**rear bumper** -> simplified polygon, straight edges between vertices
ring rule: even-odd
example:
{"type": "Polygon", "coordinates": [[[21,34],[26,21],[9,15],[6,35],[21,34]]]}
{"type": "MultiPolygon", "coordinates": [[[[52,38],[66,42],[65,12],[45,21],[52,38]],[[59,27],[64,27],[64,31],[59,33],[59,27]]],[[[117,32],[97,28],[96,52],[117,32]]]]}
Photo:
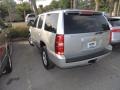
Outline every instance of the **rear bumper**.
{"type": "Polygon", "coordinates": [[[97,57],[102,56],[110,52],[111,51],[107,49],[105,50],[104,50],[94,53],[88,55],[82,56],[75,58],[66,59],[66,63],[69,63],[74,62],[87,60],[96,58],[97,57]]]}
{"type": "Polygon", "coordinates": [[[109,54],[110,54],[110,53],[112,49],[112,48],[110,45],[109,48],[104,51],[99,52],[92,54],[80,57],[67,59],[63,56],[59,56],[51,53],[49,51],[49,54],[48,54],[51,61],[59,67],[62,68],[67,68],[77,66],[81,66],[86,65],[91,63],[88,63],[92,60],[94,60],[98,61],[109,54]]]}
{"type": "Polygon", "coordinates": [[[120,44],[120,40],[112,40],[111,43],[112,45],[119,44],[120,44]]]}

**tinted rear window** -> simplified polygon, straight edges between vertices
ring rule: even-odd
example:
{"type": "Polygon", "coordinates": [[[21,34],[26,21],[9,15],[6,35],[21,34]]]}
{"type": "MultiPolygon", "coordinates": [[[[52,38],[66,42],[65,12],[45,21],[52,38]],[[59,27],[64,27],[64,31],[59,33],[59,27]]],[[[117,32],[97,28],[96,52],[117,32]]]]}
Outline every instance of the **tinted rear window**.
{"type": "Polygon", "coordinates": [[[109,19],[110,22],[112,26],[120,26],[120,19],[109,19]]]}
{"type": "Polygon", "coordinates": [[[66,14],[65,12],[64,17],[64,33],[67,34],[83,33],[94,32],[104,31],[109,30],[109,26],[106,20],[103,16],[99,14],[94,15],[90,14],[92,15],[85,14],[87,15],[83,14],[75,13],[76,14],[72,13],[68,13],[66,14]]]}

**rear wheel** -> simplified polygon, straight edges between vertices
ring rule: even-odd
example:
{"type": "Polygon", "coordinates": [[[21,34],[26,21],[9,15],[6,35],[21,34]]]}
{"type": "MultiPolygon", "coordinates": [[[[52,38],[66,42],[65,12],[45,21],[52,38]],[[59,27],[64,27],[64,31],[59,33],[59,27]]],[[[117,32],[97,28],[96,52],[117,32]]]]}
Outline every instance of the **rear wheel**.
{"type": "Polygon", "coordinates": [[[45,45],[44,47],[43,45],[41,54],[42,58],[42,61],[45,68],[46,69],[48,70],[54,68],[55,66],[49,59],[45,45]]]}
{"type": "Polygon", "coordinates": [[[28,40],[30,45],[33,46],[34,46],[33,42],[31,38],[31,37],[30,35],[28,40]]]}

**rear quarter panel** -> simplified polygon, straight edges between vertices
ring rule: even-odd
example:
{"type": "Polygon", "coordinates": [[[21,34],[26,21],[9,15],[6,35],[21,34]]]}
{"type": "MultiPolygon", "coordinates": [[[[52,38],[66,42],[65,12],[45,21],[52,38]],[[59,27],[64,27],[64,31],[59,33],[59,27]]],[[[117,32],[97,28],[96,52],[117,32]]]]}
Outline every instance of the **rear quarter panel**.
{"type": "Polygon", "coordinates": [[[46,45],[48,50],[52,52],[52,54],[55,50],[54,46],[55,48],[55,40],[56,34],[54,33],[43,30],[41,36],[41,41],[43,41],[46,45]]]}

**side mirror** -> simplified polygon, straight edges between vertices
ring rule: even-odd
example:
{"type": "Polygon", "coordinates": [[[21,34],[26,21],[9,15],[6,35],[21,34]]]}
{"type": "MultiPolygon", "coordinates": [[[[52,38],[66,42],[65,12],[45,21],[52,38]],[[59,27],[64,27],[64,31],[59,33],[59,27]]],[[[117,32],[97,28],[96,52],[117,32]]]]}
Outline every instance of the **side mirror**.
{"type": "Polygon", "coordinates": [[[33,26],[34,25],[34,21],[32,20],[28,22],[28,26],[33,26]]]}

